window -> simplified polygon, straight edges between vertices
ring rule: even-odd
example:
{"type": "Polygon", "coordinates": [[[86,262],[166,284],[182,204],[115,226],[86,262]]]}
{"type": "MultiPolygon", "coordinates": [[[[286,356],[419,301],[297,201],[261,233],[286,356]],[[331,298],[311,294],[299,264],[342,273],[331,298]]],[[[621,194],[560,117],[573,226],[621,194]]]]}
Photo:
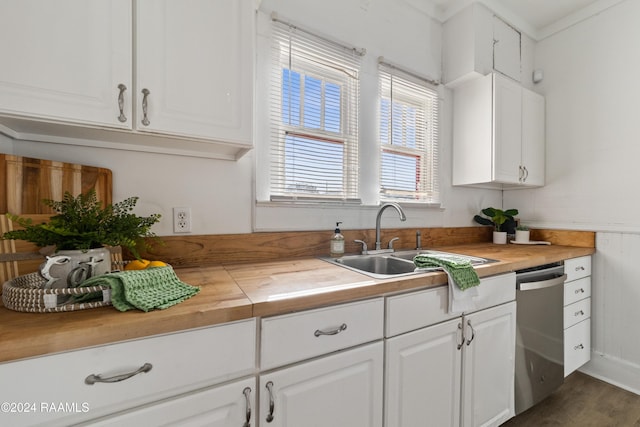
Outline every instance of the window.
{"type": "Polygon", "coordinates": [[[430,83],[402,71],[388,64],[379,63],[380,87],[379,133],[380,143],[380,196],[382,200],[408,201],[428,203],[439,203],[438,168],[438,98],[436,90],[430,83]]]}
{"type": "Polygon", "coordinates": [[[270,165],[270,200],[295,199],[336,200],[353,200],[358,198],[358,125],[359,83],[358,71],[360,66],[359,52],[349,49],[285,24],[274,23],[274,37],[270,108],[271,112],[270,165]]]}

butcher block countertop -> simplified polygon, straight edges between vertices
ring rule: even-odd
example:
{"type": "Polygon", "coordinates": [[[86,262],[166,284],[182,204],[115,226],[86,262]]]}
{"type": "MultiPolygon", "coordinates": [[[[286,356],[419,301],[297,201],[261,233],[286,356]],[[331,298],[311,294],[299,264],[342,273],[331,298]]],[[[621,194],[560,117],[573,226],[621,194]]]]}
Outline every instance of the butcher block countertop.
{"type": "MultiPolygon", "coordinates": [[[[0,306],[0,363],[30,357],[207,326],[259,316],[270,316],[367,298],[446,284],[446,276],[442,271],[381,280],[337,266],[316,258],[305,258],[248,264],[223,265],[176,269],[177,274],[184,282],[201,287],[201,292],[191,299],[168,309],[144,313],[137,310],[118,312],[112,306],[73,312],[37,314],[16,312],[0,306]]],[[[439,247],[434,249],[494,259],[500,261],[475,268],[479,275],[483,277],[595,253],[594,248],[564,246],[496,245],[487,243],[439,247]]]]}

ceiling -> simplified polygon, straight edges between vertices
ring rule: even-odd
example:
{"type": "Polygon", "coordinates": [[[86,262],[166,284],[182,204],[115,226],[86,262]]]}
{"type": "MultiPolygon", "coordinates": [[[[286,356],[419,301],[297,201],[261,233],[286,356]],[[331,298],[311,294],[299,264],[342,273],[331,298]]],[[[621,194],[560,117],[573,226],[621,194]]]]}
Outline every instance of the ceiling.
{"type": "Polygon", "coordinates": [[[604,10],[624,0],[407,0],[411,4],[424,10],[437,19],[444,21],[468,5],[476,1],[484,4],[506,21],[536,40],[542,39],[604,10]]]}

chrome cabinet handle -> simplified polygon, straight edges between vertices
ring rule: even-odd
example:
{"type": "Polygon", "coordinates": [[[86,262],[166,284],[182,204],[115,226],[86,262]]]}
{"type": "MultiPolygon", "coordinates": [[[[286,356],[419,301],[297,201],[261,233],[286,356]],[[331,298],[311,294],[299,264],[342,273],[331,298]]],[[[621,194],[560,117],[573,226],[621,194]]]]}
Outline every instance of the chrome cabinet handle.
{"type": "Polygon", "coordinates": [[[319,337],[325,335],[336,335],[343,331],[347,329],[347,325],[348,324],[344,323],[343,324],[336,328],[328,331],[324,331],[317,329],[314,333],[314,337],[319,337]]]}
{"type": "Polygon", "coordinates": [[[575,318],[576,317],[581,316],[585,315],[584,314],[583,310],[580,310],[574,313],[575,318]]]}
{"type": "Polygon", "coordinates": [[[578,289],[574,291],[575,293],[576,294],[583,293],[585,292],[583,288],[579,288],[581,289],[578,289]]]}
{"type": "Polygon", "coordinates": [[[269,393],[269,412],[267,415],[266,420],[268,423],[272,422],[274,418],[273,413],[274,415],[274,406],[273,387],[273,383],[274,382],[270,381],[266,383],[266,387],[269,393]]]}
{"type": "Polygon", "coordinates": [[[251,407],[250,398],[251,388],[249,387],[245,387],[243,391],[244,397],[245,395],[246,409],[246,419],[244,425],[243,423],[243,427],[250,427],[251,415],[251,407]]]}
{"type": "Polygon", "coordinates": [[[523,179],[523,183],[524,181],[525,183],[528,178],[528,174],[529,174],[527,167],[526,169],[526,166],[523,166],[524,175],[523,179]]]}
{"type": "Polygon", "coordinates": [[[458,331],[460,331],[460,337],[461,339],[457,346],[457,350],[460,350],[463,346],[465,341],[464,337],[464,333],[462,323],[458,323],[458,331]]]}
{"type": "Polygon", "coordinates": [[[145,89],[142,89],[143,98],[142,103],[143,114],[143,118],[141,122],[144,126],[149,126],[150,122],[148,118],[148,97],[150,93],[150,92],[147,88],[143,88],[145,89]]]}
{"type": "Polygon", "coordinates": [[[118,120],[123,123],[127,121],[127,117],[124,113],[124,93],[127,89],[127,87],[123,84],[119,84],[118,86],[119,92],[118,99],[118,103],[120,115],[118,116],[118,120]]]}
{"type": "Polygon", "coordinates": [[[585,267],[583,266],[577,266],[575,269],[575,271],[584,271],[585,269],[585,267]]]}
{"type": "Polygon", "coordinates": [[[467,322],[467,324],[471,330],[472,335],[470,336],[472,337],[467,340],[466,341],[466,345],[469,346],[474,339],[475,337],[475,331],[469,319],[467,322]]]}
{"type": "Polygon", "coordinates": [[[99,382],[102,383],[113,383],[123,381],[141,373],[145,373],[149,372],[152,368],[152,364],[146,363],[135,371],[123,374],[117,375],[111,377],[103,378],[99,375],[91,374],[85,378],[85,384],[92,385],[99,382]]]}
{"type": "Polygon", "coordinates": [[[578,344],[580,345],[574,346],[574,350],[580,350],[584,349],[584,348],[583,344],[578,344]]]}
{"type": "Polygon", "coordinates": [[[523,169],[522,165],[519,165],[519,182],[523,182],[523,169]]]}

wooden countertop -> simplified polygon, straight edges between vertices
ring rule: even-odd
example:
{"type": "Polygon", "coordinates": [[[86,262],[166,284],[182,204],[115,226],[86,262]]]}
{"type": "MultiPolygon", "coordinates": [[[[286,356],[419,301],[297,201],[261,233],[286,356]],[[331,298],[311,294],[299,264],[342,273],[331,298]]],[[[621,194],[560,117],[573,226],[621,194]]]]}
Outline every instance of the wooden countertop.
{"type": "MultiPolygon", "coordinates": [[[[177,274],[184,282],[201,287],[201,292],[193,298],[168,309],[145,313],[138,311],[121,312],[109,307],[62,313],[33,314],[12,311],[0,306],[0,362],[8,361],[160,334],[173,332],[259,316],[269,316],[420,288],[444,285],[447,281],[445,273],[437,272],[380,280],[331,264],[316,258],[306,258],[259,263],[176,269],[177,274]]],[[[482,277],[595,253],[595,248],[563,246],[537,246],[472,244],[438,247],[440,250],[495,259],[500,261],[476,267],[478,274],[482,277]]]]}

